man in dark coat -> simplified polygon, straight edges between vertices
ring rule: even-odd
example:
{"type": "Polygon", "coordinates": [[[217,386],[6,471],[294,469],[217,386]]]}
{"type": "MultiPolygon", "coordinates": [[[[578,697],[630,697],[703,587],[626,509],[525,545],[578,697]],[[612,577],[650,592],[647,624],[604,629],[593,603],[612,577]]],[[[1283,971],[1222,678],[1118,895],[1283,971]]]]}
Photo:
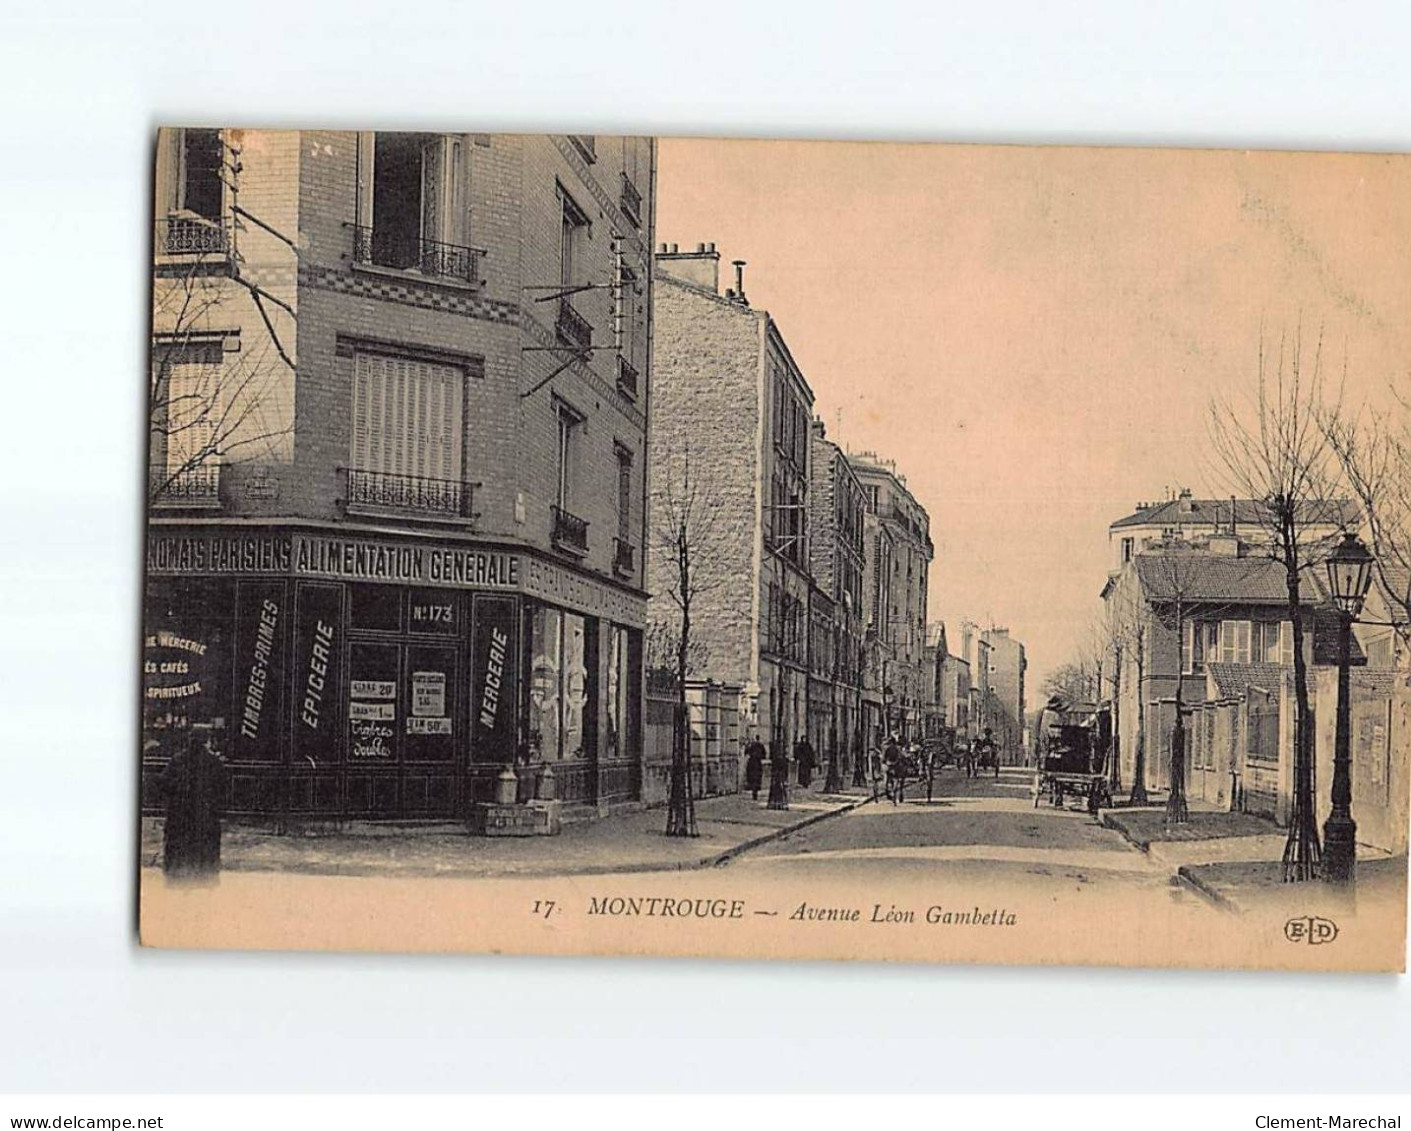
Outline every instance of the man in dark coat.
{"type": "Polygon", "coordinates": [[[753,799],[757,801],[759,793],[763,783],[763,769],[766,752],[756,733],[745,747],[745,785],[751,792],[753,799]]]}
{"type": "Polygon", "coordinates": [[[811,784],[812,775],[817,764],[814,750],[806,736],[802,736],[796,741],[794,755],[797,765],[798,784],[804,788],[808,788],[811,784]]]}
{"type": "Polygon", "coordinates": [[[215,750],[210,733],[193,733],[187,743],[177,751],[158,781],[166,802],[165,812],[163,869],[169,880],[183,882],[217,881],[221,863],[221,815],[225,798],[226,770],[224,762],[215,750]]]}

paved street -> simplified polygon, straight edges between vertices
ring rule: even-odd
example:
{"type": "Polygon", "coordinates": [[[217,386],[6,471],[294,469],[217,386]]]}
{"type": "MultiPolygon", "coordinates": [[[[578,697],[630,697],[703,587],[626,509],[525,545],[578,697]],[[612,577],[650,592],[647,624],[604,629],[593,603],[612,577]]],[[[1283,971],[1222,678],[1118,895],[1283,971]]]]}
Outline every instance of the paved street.
{"type": "Polygon", "coordinates": [[[1046,800],[1034,807],[1030,771],[1005,770],[998,780],[988,775],[969,780],[957,769],[938,771],[931,804],[925,801],[925,786],[908,788],[907,802],[896,806],[884,799],[804,829],[738,856],[730,865],[731,871],[773,881],[814,879],[882,885],[925,880],[980,886],[1043,890],[1058,898],[1090,892],[1104,896],[1144,897],[1165,904],[1202,906],[1201,898],[1173,882],[1174,870],[1133,847],[1117,831],[1101,826],[1082,808],[1054,809],[1046,800]]]}

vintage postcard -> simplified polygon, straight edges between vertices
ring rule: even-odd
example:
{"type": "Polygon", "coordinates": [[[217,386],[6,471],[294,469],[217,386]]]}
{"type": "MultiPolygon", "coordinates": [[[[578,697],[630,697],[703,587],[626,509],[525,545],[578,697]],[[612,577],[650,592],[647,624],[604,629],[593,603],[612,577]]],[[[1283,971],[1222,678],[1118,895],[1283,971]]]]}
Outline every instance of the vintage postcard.
{"type": "Polygon", "coordinates": [[[1404,969],[1411,703],[1411,320],[1411,160],[1390,155],[504,135],[479,133],[162,128],[155,137],[146,572],[142,626],[140,936],[147,946],[685,956],[1392,971],[1404,969]]]}

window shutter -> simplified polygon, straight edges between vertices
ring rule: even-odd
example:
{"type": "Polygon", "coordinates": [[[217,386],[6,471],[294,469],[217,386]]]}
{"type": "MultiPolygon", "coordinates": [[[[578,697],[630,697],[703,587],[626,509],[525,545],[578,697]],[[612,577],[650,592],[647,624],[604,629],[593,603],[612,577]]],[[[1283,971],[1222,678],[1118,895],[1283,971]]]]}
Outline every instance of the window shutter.
{"type": "Polygon", "coordinates": [[[209,346],[194,346],[183,349],[170,364],[167,383],[166,469],[169,476],[220,462],[216,449],[222,409],[220,385],[222,358],[219,343],[209,346]]]}
{"type": "Polygon", "coordinates": [[[1286,666],[1293,666],[1293,641],[1292,622],[1283,621],[1279,623],[1280,649],[1280,662],[1286,666]]]}
{"type": "Polygon", "coordinates": [[[155,158],[154,181],[154,198],[155,214],[157,218],[165,217],[178,208],[178,185],[180,141],[182,133],[181,129],[163,128],[158,131],[155,158]]]}
{"type": "Polygon", "coordinates": [[[446,177],[445,197],[447,204],[447,222],[444,227],[444,239],[448,242],[459,245],[468,245],[470,241],[469,190],[469,148],[463,136],[456,136],[445,139],[446,157],[445,161],[446,177]]]}
{"type": "Polygon", "coordinates": [[[1194,650],[1194,638],[1196,626],[1192,621],[1185,621],[1182,639],[1182,673],[1189,673],[1193,672],[1194,650]]]}
{"type": "Polygon", "coordinates": [[[374,225],[373,204],[373,175],[375,156],[375,133],[371,131],[360,131],[357,136],[357,162],[356,205],[355,224],[360,227],[370,228],[374,225]]]}
{"type": "Polygon", "coordinates": [[[1238,631],[1237,656],[1236,662],[1243,663],[1249,663],[1251,659],[1251,621],[1237,621],[1238,631]]]}
{"type": "Polygon", "coordinates": [[[423,239],[441,242],[445,240],[444,230],[446,214],[446,184],[447,170],[446,151],[447,139],[443,136],[426,141],[422,148],[422,204],[421,235],[423,239]]]}
{"type": "Polygon", "coordinates": [[[461,477],[462,389],[464,372],[456,366],[364,353],[356,356],[353,385],[352,467],[387,474],[456,481],[461,477]]]}

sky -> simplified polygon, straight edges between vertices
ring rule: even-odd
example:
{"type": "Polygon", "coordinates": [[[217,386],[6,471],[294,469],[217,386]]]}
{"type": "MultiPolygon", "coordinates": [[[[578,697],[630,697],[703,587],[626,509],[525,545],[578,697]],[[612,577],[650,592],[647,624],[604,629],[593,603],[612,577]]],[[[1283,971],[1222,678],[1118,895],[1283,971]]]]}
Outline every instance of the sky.
{"type": "Polygon", "coordinates": [[[930,575],[930,619],[1006,626],[1027,646],[1030,688],[1078,652],[1101,608],[1099,596],[1109,564],[1107,526],[1143,502],[1189,486],[1199,497],[1230,494],[1207,439],[1212,397],[1248,404],[1255,387],[1260,341],[1301,332],[1309,352],[1321,333],[1325,367],[1350,402],[1384,403],[1390,385],[1411,388],[1411,159],[1373,155],[663,139],[659,151],[657,239],[686,247],[713,241],[722,255],[722,287],[734,284],[730,261],[744,258],[746,296],[774,317],[810,385],[831,439],[893,459],[930,517],[936,552],[930,575]]]}

